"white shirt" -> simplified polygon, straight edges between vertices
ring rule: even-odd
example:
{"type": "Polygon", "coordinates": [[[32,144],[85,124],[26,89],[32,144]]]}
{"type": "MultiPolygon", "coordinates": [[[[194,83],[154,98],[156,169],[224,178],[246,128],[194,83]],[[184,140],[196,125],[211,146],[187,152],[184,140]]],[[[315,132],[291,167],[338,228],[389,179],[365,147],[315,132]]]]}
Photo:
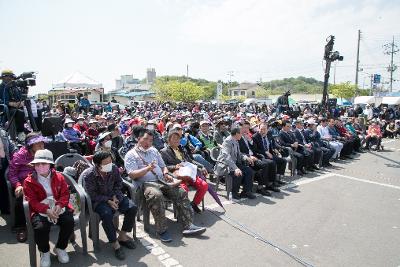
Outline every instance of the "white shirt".
{"type": "Polygon", "coordinates": [[[366,108],[363,112],[364,115],[367,115],[367,119],[370,120],[373,118],[373,112],[371,108],[367,109],[366,108]]]}
{"type": "Polygon", "coordinates": [[[324,126],[320,125],[317,128],[317,130],[321,136],[321,138],[331,138],[331,135],[329,134],[329,130],[327,126],[323,127],[324,126]]]}
{"type": "Polygon", "coordinates": [[[51,175],[51,171],[50,171],[48,176],[46,177],[44,177],[38,174],[38,180],[41,185],[42,185],[45,190],[47,197],[52,197],[53,195],[53,193],[51,187],[51,183],[50,179],[51,175]]]}

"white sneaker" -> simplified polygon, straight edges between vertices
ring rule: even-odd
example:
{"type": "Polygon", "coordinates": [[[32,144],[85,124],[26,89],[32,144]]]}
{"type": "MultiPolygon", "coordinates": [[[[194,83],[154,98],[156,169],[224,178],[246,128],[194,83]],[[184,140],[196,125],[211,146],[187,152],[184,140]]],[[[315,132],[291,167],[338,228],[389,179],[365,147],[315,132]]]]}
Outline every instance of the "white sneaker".
{"type": "Polygon", "coordinates": [[[43,267],[50,267],[51,265],[50,256],[50,252],[46,252],[48,253],[40,253],[40,266],[43,267]]]}
{"type": "Polygon", "coordinates": [[[69,257],[66,251],[58,248],[54,248],[53,252],[57,255],[58,259],[59,262],[62,263],[68,263],[69,261],[69,257]]]}

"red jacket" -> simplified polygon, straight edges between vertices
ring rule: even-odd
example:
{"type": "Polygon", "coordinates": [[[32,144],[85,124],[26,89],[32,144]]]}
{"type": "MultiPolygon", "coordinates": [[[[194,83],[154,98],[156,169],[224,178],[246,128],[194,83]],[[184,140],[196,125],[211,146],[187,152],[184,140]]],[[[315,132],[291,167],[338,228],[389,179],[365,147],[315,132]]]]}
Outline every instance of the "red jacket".
{"type": "MultiPolygon", "coordinates": [[[[36,172],[34,172],[25,179],[23,189],[25,198],[29,203],[31,213],[31,217],[35,213],[43,213],[45,214],[49,207],[49,206],[40,202],[47,198],[45,190],[42,185],[38,181],[36,172]]],[[[73,210],[72,206],[69,202],[70,195],[68,187],[64,177],[61,173],[57,172],[53,169],[51,171],[51,186],[54,198],[56,202],[55,204],[60,206],[62,208],[67,207],[71,210],[73,210]]]]}

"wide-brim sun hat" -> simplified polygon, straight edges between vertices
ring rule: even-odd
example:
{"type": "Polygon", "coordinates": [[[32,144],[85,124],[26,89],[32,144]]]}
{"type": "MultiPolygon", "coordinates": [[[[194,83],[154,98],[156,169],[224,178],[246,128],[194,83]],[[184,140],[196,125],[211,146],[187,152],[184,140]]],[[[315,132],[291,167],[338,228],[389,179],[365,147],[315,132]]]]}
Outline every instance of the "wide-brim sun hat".
{"type": "Polygon", "coordinates": [[[40,163],[45,163],[54,164],[53,154],[50,150],[44,149],[45,150],[40,150],[36,151],[34,158],[34,160],[30,162],[31,164],[40,163]]]}
{"type": "Polygon", "coordinates": [[[101,133],[98,138],[99,141],[101,141],[106,137],[112,134],[110,133],[112,132],[107,131],[102,133],[101,133]]]}

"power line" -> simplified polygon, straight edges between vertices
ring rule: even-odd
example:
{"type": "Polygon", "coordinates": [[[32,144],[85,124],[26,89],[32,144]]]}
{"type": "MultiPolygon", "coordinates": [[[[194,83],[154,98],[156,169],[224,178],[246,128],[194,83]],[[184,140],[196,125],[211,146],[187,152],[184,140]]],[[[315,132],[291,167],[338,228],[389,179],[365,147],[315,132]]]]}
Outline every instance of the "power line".
{"type": "Polygon", "coordinates": [[[394,65],[393,60],[394,54],[395,54],[400,51],[395,43],[394,35],[391,43],[389,43],[385,44],[384,47],[385,51],[384,54],[389,55],[391,56],[391,60],[390,65],[388,68],[388,72],[390,72],[390,92],[392,92],[393,76],[393,72],[397,69],[397,65],[394,65]]]}

